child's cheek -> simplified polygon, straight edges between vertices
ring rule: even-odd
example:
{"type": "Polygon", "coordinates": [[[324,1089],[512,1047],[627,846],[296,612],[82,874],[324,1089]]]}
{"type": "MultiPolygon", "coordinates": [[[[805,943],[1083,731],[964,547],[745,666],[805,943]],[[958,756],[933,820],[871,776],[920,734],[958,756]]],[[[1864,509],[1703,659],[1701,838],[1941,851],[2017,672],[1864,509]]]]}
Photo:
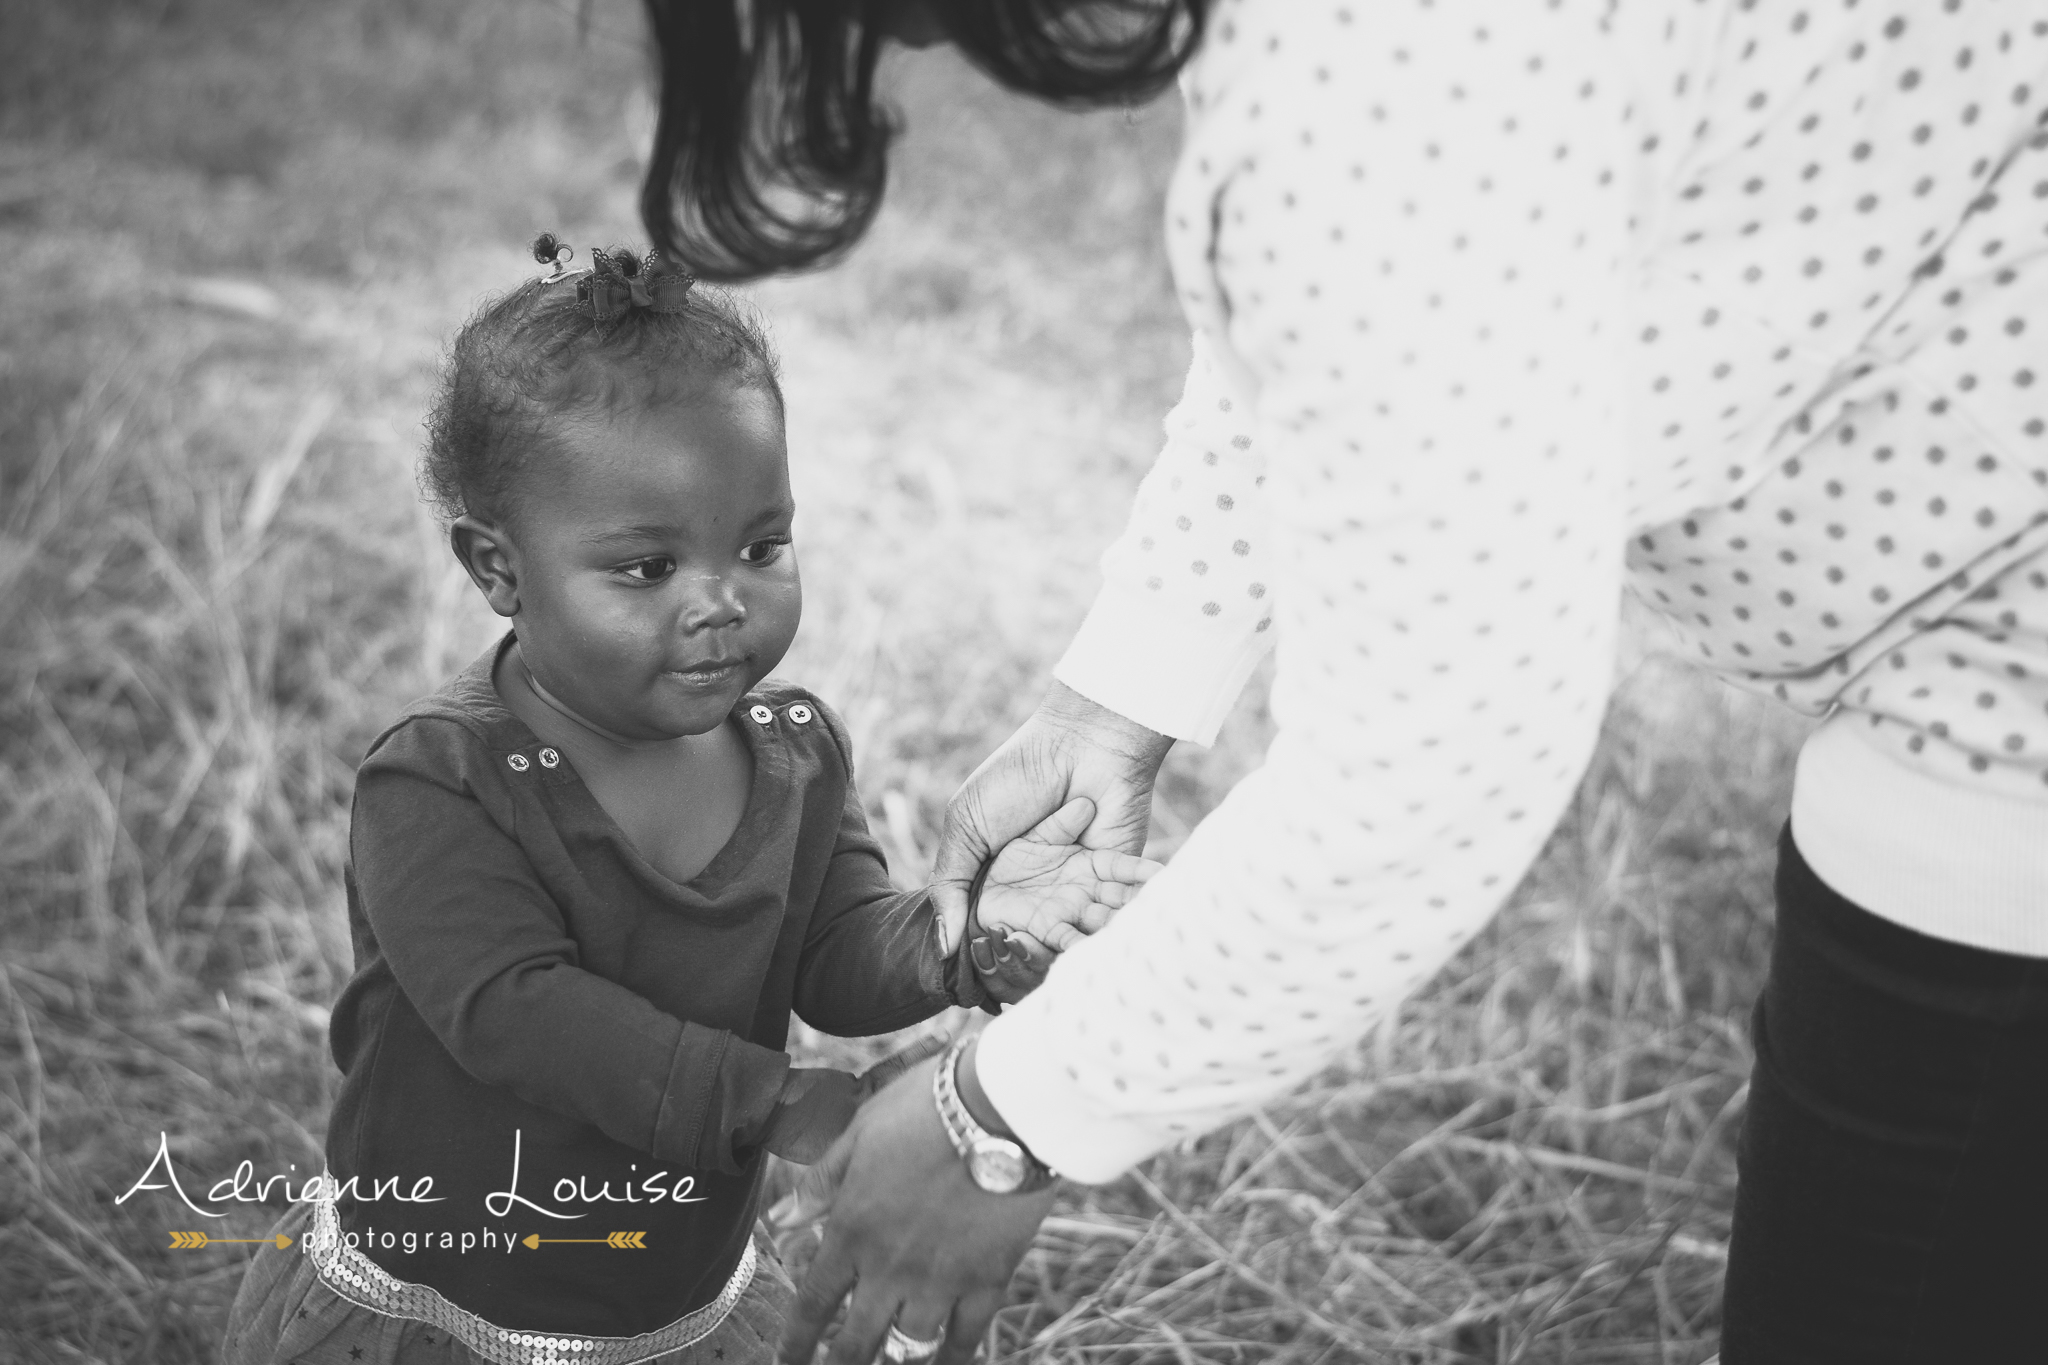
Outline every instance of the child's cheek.
{"type": "Polygon", "coordinates": [[[794,641],[802,616],[802,593],[799,579],[792,561],[787,579],[765,585],[755,617],[763,628],[755,643],[757,678],[764,677],[777,666],[794,641]]]}

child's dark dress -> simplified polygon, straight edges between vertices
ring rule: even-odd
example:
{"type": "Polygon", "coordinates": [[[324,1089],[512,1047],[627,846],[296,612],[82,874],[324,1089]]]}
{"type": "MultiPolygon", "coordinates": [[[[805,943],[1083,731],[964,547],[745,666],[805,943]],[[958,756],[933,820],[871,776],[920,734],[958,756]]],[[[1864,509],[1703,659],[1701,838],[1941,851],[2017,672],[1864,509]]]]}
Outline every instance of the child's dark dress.
{"type": "Polygon", "coordinates": [[[852,784],[848,741],[838,719],[805,690],[771,680],[742,698],[729,721],[743,732],[754,762],[751,792],[736,833],[696,878],[679,886],[647,864],[565,761],[499,701],[491,673],[510,636],[440,691],[416,703],[374,743],[357,776],[347,891],[357,970],[332,1013],[332,1052],[344,1075],[326,1143],[331,1174],[357,1196],[338,1205],[340,1226],[379,1267],[502,1329],[619,1338],[650,1332],[729,1298],[753,1229],[761,1138],[790,1069],[784,1049],[791,1010],[826,1033],[857,1036],[894,1030],[983,997],[964,954],[941,955],[928,893],[895,889],[852,784]],[[645,1251],[575,1243],[506,1249],[505,1237],[603,1238],[616,1231],[645,1232],[645,1251]],[[424,1176],[437,1203],[406,1201],[424,1176]]]}

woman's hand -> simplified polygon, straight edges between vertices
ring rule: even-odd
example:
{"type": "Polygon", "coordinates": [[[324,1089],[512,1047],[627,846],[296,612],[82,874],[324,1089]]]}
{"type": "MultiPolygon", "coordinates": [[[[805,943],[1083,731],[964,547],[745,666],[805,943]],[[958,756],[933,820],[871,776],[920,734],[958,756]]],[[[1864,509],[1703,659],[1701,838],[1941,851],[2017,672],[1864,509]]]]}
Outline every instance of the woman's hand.
{"type": "MultiPolygon", "coordinates": [[[[1174,739],[1148,729],[1054,681],[1039,708],[1016,733],[979,766],[950,801],[934,865],[933,886],[943,943],[950,952],[968,923],[968,888],[989,857],[1080,796],[1094,802],[1094,814],[1077,841],[1086,848],[1141,854],[1148,831],[1153,781],[1174,739]]],[[[1025,949],[1037,948],[1038,962],[1050,961],[1047,949],[1029,939],[1025,949]]]]}
{"type": "Polygon", "coordinates": [[[931,1087],[936,1061],[926,1060],[864,1105],[821,1163],[804,1173],[795,1191],[766,1215],[778,1238],[828,1214],[823,1241],[810,1261],[781,1342],[780,1359],[790,1365],[810,1365],[818,1340],[850,1289],[853,1302],[827,1356],[829,1365],[869,1365],[892,1323],[914,1339],[947,1338],[932,1365],[961,1365],[971,1359],[996,1311],[1003,1305],[1008,1282],[1054,1199],[1054,1186],[1028,1194],[993,1195],[974,1185],[938,1118],[931,1087]]]}

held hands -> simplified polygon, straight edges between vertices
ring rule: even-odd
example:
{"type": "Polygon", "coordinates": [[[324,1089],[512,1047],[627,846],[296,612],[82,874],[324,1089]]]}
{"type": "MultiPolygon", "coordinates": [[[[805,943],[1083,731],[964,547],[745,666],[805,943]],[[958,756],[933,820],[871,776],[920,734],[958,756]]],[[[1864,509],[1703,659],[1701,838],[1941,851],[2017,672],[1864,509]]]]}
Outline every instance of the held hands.
{"type": "MultiPolygon", "coordinates": [[[[779,1358],[787,1365],[808,1361],[838,1306],[851,1295],[850,1311],[828,1354],[831,1365],[863,1365],[872,1360],[892,1324],[914,1338],[946,1337],[931,1365],[965,1365],[1002,1302],[1010,1277],[1055,1197],[1056,1186],[1028,1194],[991,1195],[972,1183],[933,1106],[929,1058],[860,1109],[839,1139],[767,1218],[778,1234],[789,1234],[830,1215],[783,1335],[779,1358]]],[[[1010,1000],[1036,985],[1053,953],[1034,934],[1068,944],[1099,927],[1157,868],[1141,859],[1156,772],[1173,742],[1055,682],[1034,717],[978,768],[950,803],[933,874],[943,948],[952,952],[968,934],[986,934],[1012,947],[1003,964],[969,946],[992,994],[1010,1000]],[[969,921],[969,886],[989,864],[975,925],[969,921]]]]}
{"type": "Polygon", "coordinates": [[[1094,813],[1079,841],[1086,847],[1140,853],[1146,839],[1154,779],[1174,739],[1142,727],[1055,681],[1034,715],[974,771],[949,803],[934,868],[934,894],[940,911],[943,946],[952,950],[966,926],[968,887],[990,855],[1043,821],[1076,796],[1094,801],[1094,813]]]}
{"type": "MultiPolygon", "coordinates": [[[[1096,814],[1093,801],[1077,797],[1003,848],[993,862],[975,909],[981,935],[969,947],[986,989],[1005,1003],[1021,998],[1042,981],[1054,955],[1104,925],[1163,865],[1128,853],[1087,847],[1077,842],[1096,814]]],[[[946,1038],[922,1039],[855,1076],[832,1068],[792,1068],[760,1138],[761,1147],[796,1164],[814,1165],[851,1122],[860,1106],[909,1069],[944,1050],[946,1038]]]]}
{"type": "Polygon", "coordinates": [[[815,1165],[849,1125],[859,1107],[902,1074],[943,1051],[950,1041],[941,1035],[921,1039],[857,1075],[829,1068],[793,1068],[788,1074],[780,1096],[759,1139],[761,1147],[789,1161],[803,1165],[815,1165]]]}
{"type": "MultiPolygon", "coordinates": [[[[942,938],[957,944],[959,932],[974,934],[968,949],[985,988],[1004,1004],[1023,998],[1043,980],[1054,956],[1107,922],[1163,865],[1136,855],[1145,838],[1153,775],[1171,743],[1073,694],[1057,685],[1039,715],[977,771],[950,806],[939,858],[942,938]],[[1000,845],[970,916],[966,887],[986,855],[971,851],[1000,845]],[[959,910],[950,934],[943,927],[949,895],[959,910]]],[[[793,1068],[759,1141],[769,1151],[797,1164],[814,1165],[851,1123],[856,1110],[890,1082],[943,1049],[946,1040],[931,1037],[885,1059],[858,1076],[827,1068],[793,1068]]]]}
{"type": "Polygon", "coordinates": [[[1094,801],[1078,796],[1001,849],[991,865],[971,915],[969,952],[987,990],[1005,1004],[1023,997],[1043,980],[1052,957],[1098,929],[1162,868],[1160,864],[1116,849],[1089,847],[1080,842],[1097,813],[1094,801]]]}

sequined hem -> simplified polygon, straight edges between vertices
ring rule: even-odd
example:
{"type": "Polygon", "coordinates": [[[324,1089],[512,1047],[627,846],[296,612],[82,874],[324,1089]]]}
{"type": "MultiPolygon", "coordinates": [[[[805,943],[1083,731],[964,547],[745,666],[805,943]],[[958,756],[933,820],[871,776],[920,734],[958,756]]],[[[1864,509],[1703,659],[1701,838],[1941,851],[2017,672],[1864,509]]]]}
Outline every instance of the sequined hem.
{"type": "Polygon", "coordinates": [[[695,1344],[716,1330],[749,1286],[755,1272],[757,1252],[750,1238],[739,1263],[716,1299],[653,1331],[630,1337],[597,1337],[510,1331],[456,1306],[432,1288],[399,1280],[343,1240],[333,1202],[316,1201],[313,1226],[302,1245],[327,1287],[342,1298],[379,1314],[428,1322],[443,1329],[478,1356],[497,1365],[636,1365],[695,1344]]]}

